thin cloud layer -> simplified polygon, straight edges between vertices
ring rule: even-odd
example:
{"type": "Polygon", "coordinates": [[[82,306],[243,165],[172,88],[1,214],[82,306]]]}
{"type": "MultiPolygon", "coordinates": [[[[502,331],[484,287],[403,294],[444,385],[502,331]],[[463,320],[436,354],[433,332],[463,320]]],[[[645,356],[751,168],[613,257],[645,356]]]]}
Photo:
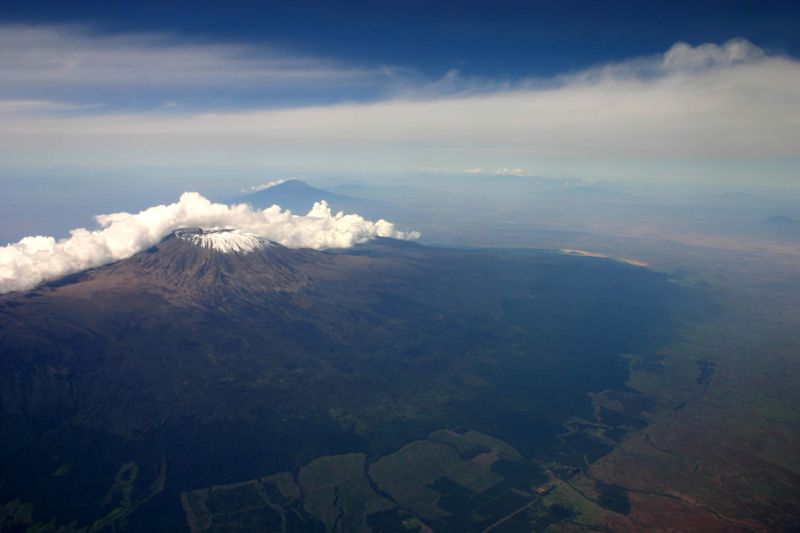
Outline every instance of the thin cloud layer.
{"type": "Polygon", "coordinates": [[[241,192],[247,193],[251,193],[258,192],[274,187],[295,179],[296,178],[280,178],[271,181],[249,187],[241,190],[241,192]]]}
{"type": "Polygon", "coordinates": [[[71,231],[70,237],[60,240],[43,236],[25,237],[17,243],[0,248],[0,292],[30,289],[46,281],[129,257],[156,244],[173,230],[185,227],[199,227],[205,229],[234,229],[251,233],[293,248],[346,248],[380,236],[414,240],[420,236],[418,232],[399,232],[392,223],[383,220],[369,221],[356,214],[332,213],[325,201],[316,203],[307,215],[299,216],[275,206],[261,211],[244,204],[228,205],[213,203],[197,193],[184,193],[176,203],[151,207],[137,213],[120,212],[96,217],[100,229],[92,230],[80,228],[71,231]]]}
{"type": "Polygon", "coordinates": [[[356,166],[376,153],[374,165],[387,160],[423,161],[434,156],[438,165],[459,166],[467,150],[476,162],[501,153],[517,167],[534,168],[536,158],[584,159],[591,158],[745,158],[800,157],[800,61],[784,56],[770,56],[747,41],[737,40],[720,45],[709,44],[694,46],[679,42],[663,55],[604,66],[552,80],[524,81],[509,89],[483,91],[468,96],[391,99],[374,102],[229,112],[101,114],[96,113],[65,117],[56,113],[30,118],[13,115],[0,122],[0,161],[17,168],[28,160],[41,164],[43,152],[49,164],[135,164],[166,165],[188,160],[198,165],[244,164],[254,167],[279,160],[287,168],[318,161],[331,172],[361,170],[356,166]]]}
{"type": "Polygon", "coordinates": [[[357,68],[232,44],[191,44],[161,35],[97,35],[73,28],[46,27],[23,27],[15,34],[0,30],[0,166],[12,171],[64,167],[84,169],[177,169],[193,171],[224,170],[378,175],[414,171],[419,168],[523,168],[525,173],[577,175],[587,178],[711,182],[737,179],[761,185],[784,184],[796,179],[787,162],[800,158],[800,60],[769,53],[740,38],[720,44],[676,44],[662,54],[636,58],[545,79],[523,79],[501,83],[448,72],[439,83],[401,69],[357,68]],[[155,87],[157,96],[171,99],[162,106],[138,105],[152,95],[147,87],[155,87]],[[124,87],[132,104],[121,106],[119,95],[102,100],[113,87],[124,87]],[[765,162],[755,174],[742,171],[744,160],[765,162]],[[230,95],[217,101],[208,95],[230,95]]]}
{"type": "Polygon", "coordinates": [[[235,43],[230,44],[187,42],[169,34],[145,33],[102,34],[81,26],[56,26],[0,25],[0,100],[29,100],[33,94],[37,100],[65,100],[107,105],[110,110],[117,106],[153,108],[158,104],[165,109],[175,109],[203,97],[217,102],[233,95],[278,94],[282,91],[355,89],[385,81],[388,76],[386,68],[366,69],[329,60],[295,54],[279,49],[266,49],[235,43]]]}

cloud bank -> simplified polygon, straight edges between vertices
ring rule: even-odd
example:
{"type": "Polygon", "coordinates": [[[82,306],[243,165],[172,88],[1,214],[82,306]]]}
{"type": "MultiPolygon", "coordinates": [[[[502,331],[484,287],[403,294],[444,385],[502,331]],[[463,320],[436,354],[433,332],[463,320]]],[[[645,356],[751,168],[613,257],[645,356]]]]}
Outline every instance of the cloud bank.
{"type": "Polygon", "coordinates": [[[369,221],[356,214],[332,213],[325,201],[316,203],[306,216],[298,216],[275,205],[262,211],[244,204],[228,205],[214,203],[197,193],[184,193],[176,203],[151,207],[137,213],[122,212],[96,216],[100,228],[95,230],[80,228],[71,231],[70,237],[58,240],[52,237],[32,236],[0,248],[0,292],[30,289],[44,282],[87,269],[127,258],[156,244],[175,229],[186,227],[199,227],[205,229],[234,229],[251,233],[293,248],[346,248],[380,236],[414,240],[420,236],[418,232],[399,232],[392,223],[383,220],[369,221]]]}
{"type": "Polygon", "coordinates": [[[701,44],[677,43],[661,54],[633,58],[547,78],[528,78],[499,82],[450,71],[438,82],[404,69],[349,65],[234,43],[192,43],[157,34],[97,34],[75,27],[0,27],[0,167],[12,172],[53,168],[150,170],[154,168],[198,172],[238,171],[280,174],[353,175],[401,174],[423,168],[440,168],[525,169],[525,174],[575,175],[579,177],[714,183],[740,179],[751,185],[796,183],[795,161],[800,159],[800,60],[766,51],[743,39],[701,44]]]}
{"type": "MultiPolygon", "coordinates": [[[[537,169],[542,160],[574,162],[584,160],[729,160],[800,157],[800,61],[786,56],[770,55],[747,41],[735,40],[719,45],[678,43],[661,55],[612,64],[547,80],[522,80],[501,89],[474,90],[468,94],[390,98],[375,101],[216,112],[207,109],[176,112],[90,112],[65,115],[53,112],[21,117],[18,111],[0,120],[0,163],[12,168],[43,165],[43,153],[46,164],[92,166],[116,165],[185,166],[195,168],[278,168],[309,172],[355,172],[406,171],[424,166],[460,168],[466,154],[483,168],[498,167],[537,169]]],[[[26,106],[8,104],[18,110],[26,106]]]]}

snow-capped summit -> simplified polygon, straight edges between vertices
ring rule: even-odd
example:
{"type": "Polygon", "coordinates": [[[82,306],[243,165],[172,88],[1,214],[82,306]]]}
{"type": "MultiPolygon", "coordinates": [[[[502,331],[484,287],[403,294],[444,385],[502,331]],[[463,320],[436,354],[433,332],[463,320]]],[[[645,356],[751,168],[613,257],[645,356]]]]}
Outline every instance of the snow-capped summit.
{"type": "Polygon", "coordinates": [[[176,238],[183,240],[188,241],[201,247],[224,253],[248,253],[267,246],[271,246],[271,242],[254,234],[234,229],[212,230],[193,229],[176,230],[175,234],[176,238]]]}

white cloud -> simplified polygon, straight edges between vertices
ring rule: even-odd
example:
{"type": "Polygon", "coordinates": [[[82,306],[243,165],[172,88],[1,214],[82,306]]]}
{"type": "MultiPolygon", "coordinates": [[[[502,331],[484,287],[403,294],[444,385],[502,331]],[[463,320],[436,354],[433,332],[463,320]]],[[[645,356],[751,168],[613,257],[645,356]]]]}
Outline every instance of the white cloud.
{"type": "Polygon", "coordinates": [[[495,170],[495,175],[506,176],[520,176],[524,174],[524,169],[520,168],[514,168],[502,167],[495,170]]]}
{"type": "Polygon", "coordinates": [[[419,238],[419,232],[398,232],[392,223],[382,220],[373,222],[355,214],[332,213],[325,202],[316,203],[306,216],[298,216],[277,206],[260,211],[244,204],[228,205],[213,203],[197,193],[184,193],[176,203],[151,207],[138,213],[119,212],[96,217],[101,228],[94,230],[82,228],[72,230],[69,238],[57,240],[52,237],[32,236],[0,248],[0,292],[30,289],[45,281],[56,279],[69,274],[123,259],[156,244],[165,236],[176,229],[187,227],[199,227],[205,229],[236,229],[295,248],[346,248],[379,236],[406,239],[419,238]]]}
{"type": "Polygon", "coordinates": [[[757,62],[766,58],[765,52],[746,40],[740,39],[733,39],[721,46],[711,43],[694,47],[684,42],[677,43],[663,55],[663,68],[674,71],[696,69],[703,69],[715,67],[726,67],[737,64],[757,62]]]}
{"type": "Polygon", "coordinates": [[[33,115],[45,115],[49,113],[70,112],[95,109],[100,106],[95,105],[81,104],[72,104],[67,102],[47,100],[13,99],[8,99],[4,100],[0,99],[0,116],[8,116],[19,115],[29,117],[33,115]]]}
{"type": "Polygon", "coordinates": [[[464,173],[469,174],[484,174],[484,169],[481,167],[472,167],[464,170],[464,173]]]}
{"type": "MultiPolygon", "coordinates": [[[[558,77],[557,81],[564,85],[599,84],[606,82],[639,80],[644,81],[654,81],[660,78],[678,75],[693,75],[708,74],[712,71],[745,64],[754,64],[770,59],[762,49],[743,39],[732,39],[721,45],[710,43],[693,46],[684,42],[677,42],[664,53],[647,57],[638,57],[618,62],[601,65],[558,77]]],[[[534,80],[523,84],[530,88],[542,87],[541,83],[534,80]]]]}
{"type": "MultiPolygon", "coordinates": [[[[659,56],[633,59],[545,80],[525,80],[512,84],[469,84],[470,90],[458,91],[458,74],[448,73],[445,94],[434,91],[362,103],[355,102],[230,112],[187,108],[141,113],[106,112],[9,114],[0,121],[0,167],[17,168],[66,165],[97,166],[276,169],[309,172],[402,172],[422,167],[462,169],[464,160],[481,160],[486,168],[502,167],[507,160],[517,167],[532,167],[588,176],[607,175],[613,161],[638,162],[637,174],[650,163],[650,173],[666,175],[670,172],[665,162],[783,159],[800,157],[800,62],[787,56],[769,55],[747,41],[735,40],[722,44],[689,45],[680,42],[659,56]]],[[[242,85],[245,79],[263,74],[263,57],[241,52],[241,47],[175,45],[155,39],[154,44],[141,44],[142,38],[110,38],[108,56],[98,51],[101,65],[117,61],[134,67],[132,72],[161,83],[242,85]],[[193,59],[170,73],[175,58],[186,55],[193,59]],[[152,76],[143,58],[150,58],[149,46],[155,59],[152,76]]],[[[324,68],[312,62],[313,67],[291,67],[307,85],[314,85],[312,73],[324,68]]],[[[13,63],[14,47],[2,47],[6,64],[13,63]]],[[[756,179],[769,180],[769,170],[765,168],[756,179]]],[[[87,78],[101,76],[88,69],[87,78]]],[[[28,82],[42,75],[29,73],[28,82]]]]}

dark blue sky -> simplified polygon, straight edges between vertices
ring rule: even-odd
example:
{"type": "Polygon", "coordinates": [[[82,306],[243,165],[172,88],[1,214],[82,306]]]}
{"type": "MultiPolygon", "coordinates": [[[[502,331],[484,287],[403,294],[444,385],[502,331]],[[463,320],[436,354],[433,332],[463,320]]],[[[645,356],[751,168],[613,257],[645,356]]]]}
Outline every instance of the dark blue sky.
{"type": "Polygon", "coordinates": [[[0,14],[1,22],[75,23],[88,24],[113,33],[121,30],[175,32],[188,40],[260,43],[283,46],[294,51],[367,65],[386,64],[406,66],[433,77],[454,67],[469,75],[490,76],[497,79],[553,74],[628,57],[660,53],[681,39],[692,44],[725,41],[734,37],[744,37],[767,51],[797,55],[800,48],[800,2],[752,1],[646,1],[602,2],[550,1],[467,1],[325,2],[306,1],[278,2],[233,1],[141,1],[133,2],[40,0],[4,1],[0,14]]]}

